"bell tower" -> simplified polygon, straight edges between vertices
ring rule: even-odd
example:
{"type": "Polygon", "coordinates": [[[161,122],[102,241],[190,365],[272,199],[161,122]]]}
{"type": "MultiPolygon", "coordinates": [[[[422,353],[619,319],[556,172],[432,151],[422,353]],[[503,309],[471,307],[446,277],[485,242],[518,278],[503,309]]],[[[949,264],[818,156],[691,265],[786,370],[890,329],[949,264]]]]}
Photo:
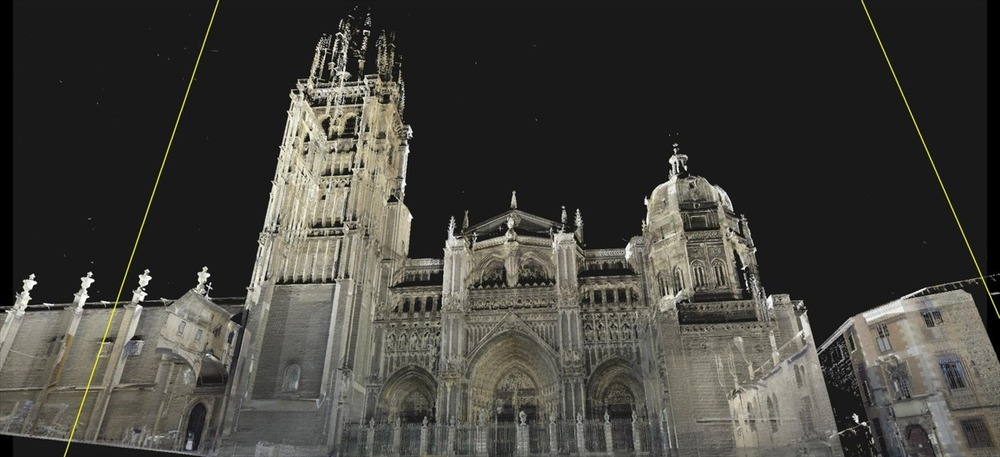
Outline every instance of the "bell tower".
{"type": "Polygon", "coordinates": [[[412,130],[403,122],[404,84],[393,36],[384,32],[372,37],[370,18],[347,17],[333,36],[324,36],[318,42],[308,77],[298,80],[290,95],[291,100],[251,280],[244,315],[246,331],[242,342],[238,372],[230,396],[229,411],[239,413],[227,425],[227,433],[239,434],[238,443],[257,440],[284,442],[323,454],[336,449],[344,422],[363,416],[367,360],[370,356],[371,316],[376,303],[385,296],[389,279],[402,264],[409,249],[410,212],[404,204],[406,167],[412,130]],[[295,434],[283,434],[274,423],[295,425],[295,434]]]}

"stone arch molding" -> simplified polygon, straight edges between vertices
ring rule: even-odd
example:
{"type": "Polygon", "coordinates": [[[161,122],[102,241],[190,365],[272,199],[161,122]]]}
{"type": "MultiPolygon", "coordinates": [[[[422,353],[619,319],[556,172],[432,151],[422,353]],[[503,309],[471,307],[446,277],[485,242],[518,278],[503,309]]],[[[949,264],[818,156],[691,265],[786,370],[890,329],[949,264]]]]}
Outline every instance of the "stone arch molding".
{"type": "Polygon", "coordinates": [[[552,348],[522,323],[498,328],[470,352],[467,373],[471,397],[470,401],[474,418],[477,411],[491,411],[494,407],[493,402],[507,375],[517,372],[524,376],[537,390],[537,405],[540,409],[553,410],[558,408],[557,393],[560,384],[558,358],[552,348]]]}
{"type": "MultiPolygon", "coordinates": [[[[437,393],[437,383],[433,375],[423,368],[415,365],[409,365],[401,368],[393,373],[387,380],[383,387],[379,396],[378,411],[378,416],[384,420],[394,420],[402,415],[411,414],[413,411],[407,411],[407,403],[412,401],[417,397],[423,399],[429,409],[433,407],[437,393]]],[[[408,419],[412,420],[421,418],[413,417],[408,419]]],[[[429,411],[426,415],[431,418],[429,411]]]]}
{"type": "Polygon", "coordinates": [[[646,396],[642,380],[643,376],[639,367],[631,361],[620,357],[614,357],[604,361],[596,367],[587,381],[587,395],[592,414],[598,416],[603,415],[605,406],[604,402],[609,396],[617,398],[626,395],[631,397],[635,410],[640,411],[643,407],[646,396]]]}

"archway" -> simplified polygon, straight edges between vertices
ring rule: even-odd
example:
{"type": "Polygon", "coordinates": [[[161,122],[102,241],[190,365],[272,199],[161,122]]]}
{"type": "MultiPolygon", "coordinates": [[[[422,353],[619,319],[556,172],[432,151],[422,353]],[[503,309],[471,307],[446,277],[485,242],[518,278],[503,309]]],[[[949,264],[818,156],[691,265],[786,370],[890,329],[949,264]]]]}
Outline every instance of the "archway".
{"type": "Polygon", "coordinates": [[[378,420],[391,421],[398,417],[402,423],[421,423],[425,416],[431,421],[435,420],[436,412],[434,406],[434,401],[436,397],[436,383],[432,375],[422,368],[415,366],[409,366],[396,371],[387,381],[383,389],[378,414],[378,420]]]}
{"type": "Polygon", "coordinates": [[[548,419],[550,414],[556,414],[559,409],[558,398],[558,369],[555,356],[546,343],[528,330],[511,328],[495,336],[472,351],[469,358],[469,417],[474,420],[490,419],[513,422],[522,410],[526,413],[529,423],[548,419]]]}
{"type": "Polygon", "coordinates": [[[907,457],[935,457],[934,449],[927,433],[924,428],[916,424],[911,424],[906,429],[906,444],[907,449],[906,453],[907,457]]]}
{"type": "Polygon", "coordinates": [[[611,418],[630,419],[634,410],[638,413],[643,412],[645,395],[639,368],[629,361],[622,358],[613,358],[601,363],[594,371],[587,383],[590,411],[591,417],[602,417],[606,411],[611,418]]]}
{"type": "Polygon", "coordinates": [[[187,426],[183,445],[183,449],[187,451],[195,451],[199,449],[200,441],[203,433],[207,411],[205,406],[199,402],[192,409],[189,414],[187,426]]]}

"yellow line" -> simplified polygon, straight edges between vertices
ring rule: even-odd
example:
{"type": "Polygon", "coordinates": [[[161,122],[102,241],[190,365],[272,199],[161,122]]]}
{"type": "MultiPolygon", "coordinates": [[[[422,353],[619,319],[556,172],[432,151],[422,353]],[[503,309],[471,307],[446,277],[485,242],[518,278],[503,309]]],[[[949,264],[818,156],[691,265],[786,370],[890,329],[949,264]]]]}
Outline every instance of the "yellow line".
{"type": "Polygon", "coordinates": [[[1000,312],[990,291],[984,276],[962,226],[936,166],[909,104],[906,98],[898,78],[892,66],[884,46],[871,17],[864,0],[860,0],[873,31],[907,110],[935,175],[948,204],[950,210],[958,227],[959,231],[971,257],[982,284],[998,318],[1000,318],[1000,312]]]}
{"type": "MultiPolygon", "coordinates": [[[[219,4],[221,0],[217,0],[207,28],[186,90],[179,110],[149,199],[122,280],[105,330],[103,338],[107,338],[117,307],[126,283],[131,265],[136,251],[154,198],[174,139],[199,65],[219,4]]],[[[99,361],[99,350],[94,362],[74,423],[69,435],[63,457],[67,456],[74,435],[99,361]]]]}

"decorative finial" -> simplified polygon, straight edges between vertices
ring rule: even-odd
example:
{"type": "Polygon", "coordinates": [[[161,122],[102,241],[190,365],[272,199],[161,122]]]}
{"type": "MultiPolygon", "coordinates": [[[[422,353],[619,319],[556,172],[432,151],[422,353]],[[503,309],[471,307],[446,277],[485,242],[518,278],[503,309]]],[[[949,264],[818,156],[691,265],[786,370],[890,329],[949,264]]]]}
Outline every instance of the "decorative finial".
{"type": "Polygon", "coordinates": [[[517,207],[516,190],[512,190],[511,202],[510,205],[511,209],[517,209],[517,207]]]}
{"type": "Polygon", "coordinates": [[[23,282],[22,293],[17,294],[15,303],[13,308],[19,315],[23,315],[28,303],[31,298],[29,293],[38,282],[34,280],[35,276],[34,274],[30,274],[28,278],[22,281],[23,282]]]}
{"type": "Polygon", "coordinates": [[[95,280],[92,278],[93,274],[92,272],[87,272],[86,276],[81,278],[81,288],[79,292],[84,295],[95,280]]]}
{"type": "Polygon", "coordinates": [[[198,278],[198,283],[195,289],[196,292],[203,295],[207,295],[207,291],[205,287],[208,279],[211,275],[208,271],[208,267],[204,266],[201,271],[197,274],[198,278]]]}
{"type": "Polygon", "coordinates": [[[36,274],[31,273],[28,278],[22,281],[23,285],[22,290],[24,294],[30,292],[37,283],[34,279],[36,274]]]}
{"type": "Polygon", "coordinates": [[[561,206],[561,211],[560,222],[565,225],[567,222],[567,214],[565,206],[561,206]]]}
{"type": "Polygon", "coordinates": [[[454,216],[451,216],[449,220],[448,228],[447,233],[448,239],[451,240],[455,238],[454,234],[455,226],[455,220],[454,216]]]}
{"type": "Polygon", "coordinates": [[[139,276],[139,287],[133,291],[132,303],[138,304],[142,302],[147,294],[143,289],[147,286],[151,279],[151,277],[149,274],[150,270],[146,269],[143,274],[139,276]]]}
{"type": "Polygon", "coordinates": [[[687,176],[688,172],[687,162],[688,156],[679,152],[679,144],[675,141],[673,144],[673,154],[670,158],[669,161],[671,168],[670,177],[678,176],[681,177],[687,176]]]}
{"type": "Polygon", "coordinates": [[[465,210],[462,224],[462,228],[463,232],[468,228],[469,224],[469,211],[465,210]]]}
{"type": "Polygon", "coordinates": [[[583,222],[582,215],[579,209],[576,209],[575,216],[574,224],[578,227],[582,227],[583,226],[583,222]]]}

